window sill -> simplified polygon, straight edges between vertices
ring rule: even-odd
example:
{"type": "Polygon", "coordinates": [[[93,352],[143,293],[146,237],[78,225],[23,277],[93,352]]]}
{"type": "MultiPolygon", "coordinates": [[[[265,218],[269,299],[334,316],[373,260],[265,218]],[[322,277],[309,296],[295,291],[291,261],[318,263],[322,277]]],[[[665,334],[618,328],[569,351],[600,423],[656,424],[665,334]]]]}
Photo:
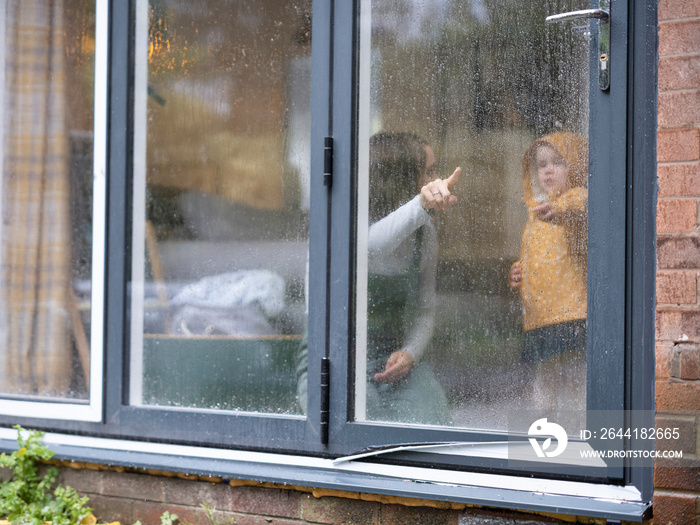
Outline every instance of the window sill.
{"type": "MultiPolygon", "coordinates": [[[[240,479],[314,487],[326,489],[372,493],[411,498],[446,501],[483,506],[615,519],[640,522],[649,517],[651,502],[642,501],[640,492],[633,486],[621,486],[422,468],[353,461],[337,465],[330,459],[293,455],[241,451],[48,433],[43,440],[56,454],[56,459],[179,472],[232,479],[240,479]]],[[[16,449],[16,430],[0,428],[0,450],[16,449]]]]}

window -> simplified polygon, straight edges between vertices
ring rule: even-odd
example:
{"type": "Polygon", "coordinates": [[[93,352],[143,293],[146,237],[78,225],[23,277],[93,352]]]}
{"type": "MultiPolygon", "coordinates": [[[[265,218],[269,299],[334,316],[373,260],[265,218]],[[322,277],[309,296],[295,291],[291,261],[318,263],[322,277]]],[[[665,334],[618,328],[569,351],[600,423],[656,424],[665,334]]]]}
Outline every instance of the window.
{"type": "Polygon", "coordinates": [[[253,4],[208,2],[191,5],[176,1],[137,3],[135,68],[134,165],[130,325],[130,405],[172,406],[289,414],[296,413],[293,357],[306,324],[304,284],[308,250],[311,2],[253,4]]]}
{"type": "Polygon", "coordinates": [[[105,101],[93,95],[105,91],[105,61],[104,12],[89,1],[79,0],[56,4],[1,2],[4,28],[0,51],[4,64],[2,98],[4,121],[0,161],[3,166],[2,197],[2,244],[3,272],[0,288],[3,295],[1,315],[3,358],[1,387],[3,414],[94,420],[101,420],[102,388],[101,308],[103,293],[105,194],[105,101]]]}
{"type": "MultiPolygon", "coordinates": [[[[359,92],[370,96],[360,100],[358,115],[357,258],[355,420],[382,420],[494,431],[508,430],[508,417],[526,410],[543,410],[560,422],[567,415],[572,427],[586,420],[586,226],[588,198],[589,49],[592,36],[588,21],[546,25],[542,22],[555,6],[539,4],[523,13],[522,6],[490,2],[475,3],[467,9],[450,2],[400,8],[401,2],[375,0],[360,7],[372,17],[361,25],[359,92]],[[402,214],[418,214],[421,255],[417,310],[396,318],[397,305],[380,287],[397,287],[406,274],[394,270],[411,238],[391,253],[384,236],[397,240],[412,228],[402,214]],[[414,380],[422,376],[422,387],[407,386],[400,401],[378,387],[371,374],[387,360],[387,348],[397,344],[412,355],[414,380]],[[432,219],[411,200],[429,176],[447,178],[458,165],[463,170],[452,190],[460,201],[448,210],[437,209],[432,219]],[[394,149],[408,140],[423,140],[433,174],[422,175],[423,180],[397,182],[394,149]],[[568,165],[567,176],[557,183],[545,165],[539,178],[522,164],[524,155],[531,155],[533,164],[549,152],[568,165]],[[528,208],[554,202],[562,216],[553,222],[528,214],[528,208]],[[523,278],[511,291],[507,274],[515,263],[523,278]],[[547,333],[555,330],[569,334],[569,341],[559,349],[560,336],[547,333]],[[528,149],[539,138],[551,146],[528,149]],[[388,326],[411,325],[394,334],[388,326]],[[543,360],[554,369],[547,373],[539,364],[543,360]],[[567,350],[557,357],[543,354],[567,350]],[[384,219],[402,204],[407,206],[384,219]]],[[[587,2],[580,2],[572,8],[584,9],[587,2]]]]}
{"type": "MultiPolygon", "coordinates": [[[[51,225],[73,225],[58,248],[66,262],[61,333],[51,340],[66,340],[62,388],[29,387],[24,379],[2,384],[2,423],[53,429],[65,456],[115,462],[128,449],[135,464],[274,481],[303,481],[321,486],[488,503],[506,485],[505,505],[538,509],[569,508],[595,515],[642,516],[650,499],[649,464],[625,461],[580,463],[554,453],[527,430],[544,417],[561,426],[572,453],[603,448],[601,441],[580,439],[592,425],[637,427],[651,420],[653,256],[653,189],[648,181],[653,160],[654,103],[638,91],[654,89],[655,18],[640,3],[600,2],[616,23],[600,17],[545,23],[546,16],[589,7],[587,2],[517,4],[495,0],[419,2],[397,0],[196,2],[134,0],[130,5],[74,1],[49,22],[63,25],[45,29],[72,41],[45,45],[66,66],[65,83],[41,106],[58,113],[67,130],[48,125],[36,143],[57,128],[73,147],[61,158],[66,214],[51,225]],[[552,482],[557,490],[543,502],[534,495],[552,482]]],[[[3,172],[17,171],[11,138],[20,125],[11,119],[4,128],[3,172]]],[[[5,62],[22,65],[8,30],[2,46],[5,62]]],[[[20,92],[10,81],[14,69],[6,68],[4,107],[20,92]]],[[[7,1],[3,11],[9,28],[20,3],[7,1]]],[[[630,437],[616,451],[651,446],[630,437]]],[[[3,207],[19,202],[3,185],[3,207]]],[[[6,327],[22,326],[3,313],[6,327]]],[[[37,369],[54,358],[36,358],[37,369]]]]}

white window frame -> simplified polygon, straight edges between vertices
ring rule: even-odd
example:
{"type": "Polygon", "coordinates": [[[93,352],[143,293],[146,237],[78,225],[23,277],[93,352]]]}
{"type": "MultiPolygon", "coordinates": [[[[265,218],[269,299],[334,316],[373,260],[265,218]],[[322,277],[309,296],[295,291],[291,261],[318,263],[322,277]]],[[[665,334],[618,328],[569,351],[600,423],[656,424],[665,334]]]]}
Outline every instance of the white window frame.
{"type": "Polygon", "coordinates": [[[147,108],[148,66],[148,42],[149,4],[148,0],[136,0],[135,7],[134,100],[133,175],[132,240],[131,285],[130,300],[131,316],[129,328],[130,336],[130,369],[129,394],[130,404],[138,406],[143,404],[143,340],[145,269],[146,187],[147,144],[147,131],[148,127],[147,108]]]}

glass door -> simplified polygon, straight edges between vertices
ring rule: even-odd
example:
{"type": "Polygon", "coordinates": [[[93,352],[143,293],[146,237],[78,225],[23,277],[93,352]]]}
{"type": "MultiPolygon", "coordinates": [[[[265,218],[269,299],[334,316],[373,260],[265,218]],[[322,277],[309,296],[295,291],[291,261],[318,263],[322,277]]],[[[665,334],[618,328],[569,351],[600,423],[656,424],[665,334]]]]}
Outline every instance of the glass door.
{"type": "Polygon", "coordinates": [[[620,317],[609,312],[625,307],[621,295],[624,239],[603,239],[616,219],[624,232],[624,215],[612,218],[601,195],[624,197],[624,158],[608,163],[615,142],[613,129],[624,131],[624,106],[608,113],[611,95],[624,98],[624,79],[610,90],[609,11],[591,10],[589,1],[514,2],[499,0],[420,2],[406,0],[362,0],[360,7],[357,148],[354,369],[350,400],[353,422],[469,431],[469,436],[504,436],[542,419],[557,423],[570,436],[579,436],[591,409],[621,408],[622,389],[612,393],[600,384],[624,376],[620,317]],[[598,292],[615,279],[605,304],[598,292]],[[605,214],[591,219],[589,199],[605,214]],[[547,22],[549,16],[578,11],[547,22]],[[591,362],[597,374],[591,379],[591,362]]]}

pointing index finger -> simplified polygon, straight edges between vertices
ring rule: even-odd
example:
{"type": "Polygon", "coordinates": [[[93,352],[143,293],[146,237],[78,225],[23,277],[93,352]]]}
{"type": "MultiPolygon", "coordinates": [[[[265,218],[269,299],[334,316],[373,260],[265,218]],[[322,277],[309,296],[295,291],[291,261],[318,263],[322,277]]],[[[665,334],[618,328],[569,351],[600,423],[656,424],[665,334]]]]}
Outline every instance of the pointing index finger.
{"type": "Polygon", "coordinates": [[[453,190],[452,189],[457,182],[460,176],[461,172],[461,167],[457,167],[451,176],[447,179],[446,178],[446,183],[449,190],[453,190]]]}

